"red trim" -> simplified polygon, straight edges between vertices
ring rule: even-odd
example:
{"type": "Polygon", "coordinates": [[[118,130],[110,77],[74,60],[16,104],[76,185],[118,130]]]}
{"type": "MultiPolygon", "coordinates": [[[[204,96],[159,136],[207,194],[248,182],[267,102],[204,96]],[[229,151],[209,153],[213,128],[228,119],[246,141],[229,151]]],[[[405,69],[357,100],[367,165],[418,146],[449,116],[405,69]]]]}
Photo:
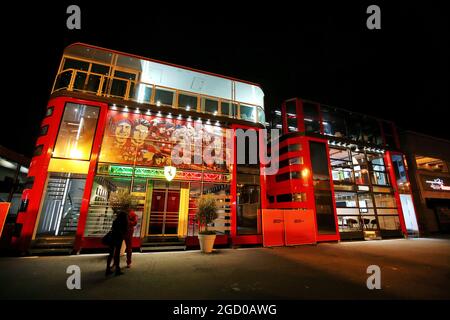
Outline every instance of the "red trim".
{"type": "Polygon", "coordinates": [[[303,108],[303,101],[300,99],[296,98],[297,112],[298,112],[297,121],[299,132],[300,132],[304,133],[305,131],[304,115],[303,108]]]}
{"type": "Polygon", "coordinates": [[[22,225],[22,229],[19,239],[13,239],[13,243],[17,244],[16,248],[21,252],[25,252],[29,248],[37,221],[43,193],[48,174],[48,167],[54,147],[60,124],[64,110],[65,102],[64,98],[60,97],[49,100],[48,107],[53,107],[53,111],[52,115],[44,118],[41,125],[49,125],[47,134],[42,136],[38,137],[36,145],[43,145],[43,149],[41,155],[35,156],[31,159],[28,175],[28,177],[34,177],[34,183],[31,190],[26,191],[29,201],[27,211],[19,213],[16,222],[22,225]]]}
{"type": "Polygon", "coordinates": [[[396,181],[395,173],[393,167],[391,156],[391,152],[390,151],[386,151],[384,158],[385,162],[386,162],[387,166],[386,166],[389,172],[389,177],[391,181],[391,185],[392,185],[397,206],[397,209],[399,217],[401,227],[403,235],[407,235],[407,231],[405,223],[404,218],[402,207],[399,195],[398,188],[396,181]]]}
{"type": "MultiPolygon", "coordinates": [[[[262,235],[238,235],[237,232],[237,146],[236,148],[237,141],[235,133],[235,129],[254,130],[258,130],[258,128],[249,126],[236,124],[232,124],[231,127],[233,131],[233,151],[234,161],[232,173],[231,190],[232,195],[231,204],[231,239],[233,244],[258,244],[262,243],[262,235]]],[[[260,198],[261,208],[267,206],[264,182],[264,178],[260,173],[260,198]]],[[[261,224],[261,214],[259,217],[261,224]]],[[[262,229],[262,224],[261,225],[261,231],[262,229]]]]}
{"type": "Polygon", "coordinates": [[[109,49],[80,42],[75,43],[71,44],[64,49],[64,53],[68,48],[70,48],[77,45],[95,49],[109,52],[122,55],[139,59],[153,62],[170,66],[187,70],[205,74],[222,78],[230,80],[244,83],[257,86],[257,87],[262,88],[259,84],[248,81],[235,78],[214,73],[197,69],[179,65],[172,63],[166,62],[137,55],[123,52],[115,50],[109,49]]]}
{"type": "Polygon", "coordinates": [[[282,129],[282,134],[285,134],[289,132],[288,129],[287,113],[286,110],[286,101],[284,101],[281,106],[281,111],[282,129]]]}
{"type": "Polygon", "coordinates": [[[82,239],[84,234],[90,200],[92,187],[94,181],[97,164],[97,161],[103,137],[108,111],[108,104],[70,98],[67,100],[77,103],[101,107],[92,148],[89,168],[86,180],[80,212],[74,246],[74,251],[78,251],[81,249],[82,239]]]}
{"type": "MultiPolygon", "coordinates": [[[[410,190],[407,194],[411,196],[412,198],[412,202],[418,228],[419,233],[420,235],[422,231],[420,226],[418,213],[412,192],[409,176],[408,169],[404,156],[401,152],[389,151],[388,150],[389,157],[391,162],[390,163],[392,167],[392,171],[394,176],[394,180],[392,181],[392,185],[394,185],[395,183],[396,191],[399,195],[398,194],[399,199],[398,202],[396,198],[397,205],[399,200],[400,203],[400,208],[401,206],[400,194],[398,191],[397,181],[395,175],[395,171],[393,167],[392,159],[392,155],[397,155],[401,156],[403,165],[404,165],[406,176],[407,183],[409,184],[410,190]]],[[[405,224],[405,233],[407,236],[406,222],[405,224]]],[[[402,216],[404,220],[403,212],[402,210],[402,216]]]]}

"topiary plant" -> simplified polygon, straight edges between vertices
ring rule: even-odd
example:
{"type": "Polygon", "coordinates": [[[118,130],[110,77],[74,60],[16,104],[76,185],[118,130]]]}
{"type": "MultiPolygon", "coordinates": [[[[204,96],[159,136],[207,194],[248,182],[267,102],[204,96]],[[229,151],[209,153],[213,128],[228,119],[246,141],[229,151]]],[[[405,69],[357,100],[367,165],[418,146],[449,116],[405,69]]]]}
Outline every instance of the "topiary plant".
{"type": "Polygon", "coordinates": [[[200,231],[203,224],[205,226],[205,230],[199,232],[199,234],[207,235],[210,234],[215,234],[215,231],[208,231],[208,225],[215,220],[218,216],[217,211],[217,207],[215,198],[211,195],[207,194],[208,195],[203,195],[198,198],[197,202],[197,206],[196,219],[200,224],[200,231]]]}

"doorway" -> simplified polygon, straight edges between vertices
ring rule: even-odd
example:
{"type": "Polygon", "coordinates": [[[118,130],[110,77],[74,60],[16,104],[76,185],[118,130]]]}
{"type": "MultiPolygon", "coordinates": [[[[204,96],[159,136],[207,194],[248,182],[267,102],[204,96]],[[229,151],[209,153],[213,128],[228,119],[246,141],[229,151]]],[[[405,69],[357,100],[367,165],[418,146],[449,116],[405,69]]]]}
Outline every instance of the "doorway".
{"type": "Polygon", "coordinates": [[[174,237],[178,235],[180,202],[180,183],[155,182],[155,184],[152,193],[148,231],[148,236],[158,236],[163,237],[167,236],[174,237]]]}

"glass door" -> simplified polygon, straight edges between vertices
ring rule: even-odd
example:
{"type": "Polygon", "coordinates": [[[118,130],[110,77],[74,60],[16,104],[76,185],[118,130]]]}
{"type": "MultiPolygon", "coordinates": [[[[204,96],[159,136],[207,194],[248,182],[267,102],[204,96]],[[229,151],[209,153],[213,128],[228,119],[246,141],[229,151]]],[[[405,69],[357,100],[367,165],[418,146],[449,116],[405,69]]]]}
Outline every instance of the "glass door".
{"type": "Polygon", "coordinates": [[[173,185],[174,184],[168,184],[163,188],[159,185],[155,185],[153,191],[151,203],[151,209],[149,223],[148,234],[151,236],[177,236],[178,232],[179,213],[180,201],[180,195],[179,184],[173,185]],[[175,188],[178,185],[178,189],[175,188]]]}
{"type": "Polygon", "coordinates": [[[76,233],[81,204],[86,180],[85,175],[73,174],[50,173],[40,215],[38,227],[36,233],[36,237],[72,236],[76,233]]]}

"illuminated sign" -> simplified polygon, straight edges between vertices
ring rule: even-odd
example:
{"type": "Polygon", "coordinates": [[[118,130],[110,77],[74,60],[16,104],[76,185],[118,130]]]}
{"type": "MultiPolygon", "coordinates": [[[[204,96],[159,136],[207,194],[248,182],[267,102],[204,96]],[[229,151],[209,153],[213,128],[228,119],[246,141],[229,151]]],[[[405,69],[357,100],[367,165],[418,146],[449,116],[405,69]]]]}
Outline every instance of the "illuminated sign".
{"type": "Polygon", "coordinates": [[[450,178],[443,177],[423,176],[421,178],[424,189],[428,191],[441,191],[450,192],[450,178]]]}
{"type": "Polygon", "coordinates": [[[214,173],[209,172],[187,171],[176,170],[176,167],[166,166],[163,168],[134,167],[105,164],[99,164],[97,171],[98,174],[114,176],[133,176],[142,178],[165,179],[169,181],[174,180],[200,181],[221,182],[228,182],[232,179],[230,174],[214,173]]]}

